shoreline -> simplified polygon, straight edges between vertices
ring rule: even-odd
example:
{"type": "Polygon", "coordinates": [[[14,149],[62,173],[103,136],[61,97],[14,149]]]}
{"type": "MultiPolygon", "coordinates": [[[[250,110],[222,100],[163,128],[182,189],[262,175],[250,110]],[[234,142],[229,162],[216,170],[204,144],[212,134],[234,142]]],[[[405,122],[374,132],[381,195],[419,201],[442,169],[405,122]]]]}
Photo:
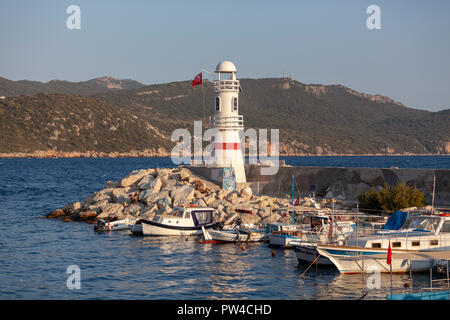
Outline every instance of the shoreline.
{"type": "MultiPolygon", "coordinates": [[[[149,154],[145,152],[127,152],[123,153],[113,152],[111,153],[97,152],[43,152],[39,151],[34,153],[0,153],[0,159],[25,159],[29,158],[44,159],[48,159],[52,158],[57,159],[72,159],[81,158],[79,159],[98,158],[110,159],[117,158],[170,158],[170,154],[165,153],[155,154],[149,154]]],[[[450,154],[436,154],[428,153],[420,154],[410,153],[388,154],[382,154],[378,153],[370,154],[344,154],[280,154],[280,157],[344,157],[342,156],[350,157],[373,156],[417,156],[450,156],[450,154]]]]}

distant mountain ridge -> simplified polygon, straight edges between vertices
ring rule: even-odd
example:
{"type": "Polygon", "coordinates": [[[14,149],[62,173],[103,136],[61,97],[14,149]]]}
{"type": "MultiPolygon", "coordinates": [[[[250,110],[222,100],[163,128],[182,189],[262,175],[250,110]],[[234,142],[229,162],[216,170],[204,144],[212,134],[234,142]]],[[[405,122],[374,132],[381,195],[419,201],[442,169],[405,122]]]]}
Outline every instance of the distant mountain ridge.
{"type": "Polygon", "coordinates": [[[86,81],[78,82],[71,82],[63,80],[52,80],[46,83],[35,81],[24,80],[14,81],[0,77],[0,96],[11,97],[9,96],[30,95],[41,93],[53,93],[76,94],[82,94],[87,95],[107,91],[113,89],[136,89],[144,86],[143,84],[131,79],[118,79],[111,77],[105,76],[86,81]]]}
{"type": "MultiPolygon", "coordinates": [[[[202,87],[191,87],[191,81],[185,81],[151,85],[138,85],[132,82],[121,83],[112,78],[104,77],[83,82],[89,89],[83,94],[41,94],[0,99],[0,153],[46,150],[70,152],[124,152],[135,150],[152,150],[152,155],[168,155],[175,143],[170,141],[171,132],[178,128],[188,128],[192,133],[194,120],[202,120],[213,113],[214,90],[212,82],[204,81],[206,108],[202,107],[202,87]],[[100,108],[110,108],[109,117],[103,117],[105,110],[100,108]],[[11,111],[22,116],[10,117],[11,111]],[[21,143],[15,143],[17,135],[21,143]],[[111,131],[111,127],[122,130],[111,131]]],[[[241,79],[242,89],[239,99],[239,113],[243,115],[245,128],[271,128],[280,129],[280,151],[282,155],[380,154],[450,154],[450,110],[434,112],[410,108],[385,96],[360,93],[341,85],[304,84],[294,80],[279,78],[241,79]]],[[[74,89],[61,80],[55,88],[64,92],[74,89]]],[[[0,93],[3,88],[0,80],[0,93]]]]}

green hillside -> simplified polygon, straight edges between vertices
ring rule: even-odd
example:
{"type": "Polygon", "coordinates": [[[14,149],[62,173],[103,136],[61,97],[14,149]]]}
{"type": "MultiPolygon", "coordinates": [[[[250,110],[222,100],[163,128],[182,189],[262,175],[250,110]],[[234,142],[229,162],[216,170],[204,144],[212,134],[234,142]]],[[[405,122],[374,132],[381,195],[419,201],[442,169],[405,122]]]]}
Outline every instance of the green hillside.
{"type": "Polygon", "coordinates": [[[154,149],[167,144],[146,122],[125,112],[120,108],[103,101],[84,96],[56,94],[39,94],[32,96],[26,96],[14,97],[0,100],[0,153],[19,152],[32,152],[36,150],[53,150],[63,152],[77,151],[81,152],[93,150],[101,152],[126,152],[132,150],[154,149]]]}
{"type": "MultiPolygon", "coordinates": [[[[340,85],[307,85],[290,79],[241,79],[243,91],[240,95],[239,109],[244,116],[244,128],[280,128],[281,154],[380,154],[385,153],[405,154],[450,153],[450,110],[432,112],[409,108],[386,97],[359,93],[340,85]]],[[[112,89],[94,93],[85,91],[85,95],[57,94],[41,94],[6,98],[0,101],[0,152],[32,152],[36,150],[80,151],[89,150],[108,152],[122,152],[162,147],[169,151],[173,145],[169,138],[175,128],[189,128],[192,133],[193,121],[213,114],[213,83],[204,82],[206,109],[202,108],[202,86],[192,87],[190,81],[144,86],[131,89],[112,89]]],[[[69,89],[60,83],[64,91],[69,89]]],[[[0,80],[0,91],[4,90],[0,80]]]]}

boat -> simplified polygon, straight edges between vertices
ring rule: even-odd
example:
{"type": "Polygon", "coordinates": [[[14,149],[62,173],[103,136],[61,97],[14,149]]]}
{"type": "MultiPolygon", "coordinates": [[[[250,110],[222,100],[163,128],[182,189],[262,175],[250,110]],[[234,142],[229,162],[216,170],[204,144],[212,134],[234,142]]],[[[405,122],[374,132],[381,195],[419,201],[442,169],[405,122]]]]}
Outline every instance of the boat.
{"type": "Polygon", "coordinates": [[[113,221],[112,222],[101,219],[98,220],[97,225],[94,226],[94,231],[108,231],[127,230],[131,228],[137,221],[139,219],[127,219],[129,218],[121,220],[113,221]]]}
{"type": "MultiPolygon", "coordinates": [[[[436,255],[442,254],[450,249],[450,216],[446,214],[441,215],[415,216],[408,220],[400,230],[388,231],[380,231],[373,235],[358,236],[357,234],[351,236],[347,238],[344,245],[322,244],[317,244],[315,254],[330,260],[336,267],[340,273],[358,273],[365,272],[370,268],[376,266],[381,268],[380,272],[390,272],[390,266],[387,266],[386,257],[390,246],[393,258],[392,266],[393,272],[424,271],[428,269],[430,265],[430,259],[420,259],[420,255],[436,253],[436,255]],[[407,254],[411,255],[409,260],[404,256],[407,254]]],[[[438,259],[432,263],[437,263],[438,259]]]]}
{"type": "Polygon", "coordinates": [[[267,240],[267,235],[264,230],[256,229],[251,229],[241,228],[243,229],[225,230],[218,230],[210,229],[206,231],[205,237],[205,243],[219,243],[252,242],[263,242],[267,240]]]}
{"type": "Polygon", "coordinates": [[[391,294],[387,296],[387,300],[450,300],[450,290],[440,290],[436,291],[422,291],[409,293],[391,294]]]}
{"type": "Polygon", "coordinates": [[[269,246],[283,248],[294,248],[299,245],[305,243],[312,243],[336,241],[344,240],[346,237],[354,231],[355,225],[354,221],[334,221],[331,223],[333,217],[321,213],[314,212],[310,213],[306,213],[304,218],[309,218],[309,223],[297,224],[271,224],[269,232],[269,246]],[[279,230],[275,230],[277,226],[279,230]]]}
{"type": "Polygon", "coordinates": [[[161,236],[180,235],[184,236],[199,235],[203,233],[202,228],[207,229],[216,228],[220,228],[220,223],[213,221],[214,209],[206,207],[175,207],[172,212],[167,215],[159,216],[155,216],[152,220],[140,219],[136,222],[135,227],[131,230],[133,234],[139,234],[153,236],[161,236]]]}

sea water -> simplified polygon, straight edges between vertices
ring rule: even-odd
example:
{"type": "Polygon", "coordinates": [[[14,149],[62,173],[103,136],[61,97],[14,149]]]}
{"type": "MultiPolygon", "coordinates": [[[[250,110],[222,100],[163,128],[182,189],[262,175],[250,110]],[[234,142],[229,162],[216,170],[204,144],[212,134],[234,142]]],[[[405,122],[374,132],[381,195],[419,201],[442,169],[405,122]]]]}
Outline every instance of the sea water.
{"type": "MultiPolygon", "coordinates": [[[[249,244],[245,251],[235,244],[207,245],[200,243],[193,237],[131,237],[128,231],[97,233],[93,231],[93,225],[80,222],[65,222],[55,219],[42,219],[44,214],[73,201],[79,201],[96,191],[103,189],[107,180],[118,181],[130,171],[142,168],[173,167],[169,158],[122,158],[118,159],[0,159],[0,299],[360,299],[385,299],[390,290],[390,275],[381,275],[381,289],[367,290],[367,275],[341,275],[332,267],[312,267],[302,276],[308,265],[298,263],[293,250],[276,250],[274,256],[266,244],[249,244]],[[67,279],[72,275],[67,272],[69,266],[78,266],[80,271],[80,289],[71,289],[67,279]]],[[[285,157],[286,164],[304,166],[326,166],[435,168],[450,169],[449,156],[402,156],[398,157],[285,157]]],[[[426,274],[414,274],[414,285],[427,286],[430,277],[426,274]]],[[[401,288],[408,280],[408,275],[393,275],[394,288],[401,288]]]]}

